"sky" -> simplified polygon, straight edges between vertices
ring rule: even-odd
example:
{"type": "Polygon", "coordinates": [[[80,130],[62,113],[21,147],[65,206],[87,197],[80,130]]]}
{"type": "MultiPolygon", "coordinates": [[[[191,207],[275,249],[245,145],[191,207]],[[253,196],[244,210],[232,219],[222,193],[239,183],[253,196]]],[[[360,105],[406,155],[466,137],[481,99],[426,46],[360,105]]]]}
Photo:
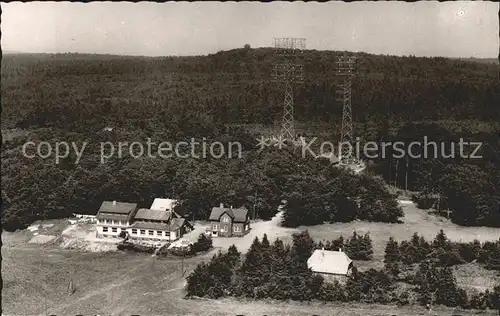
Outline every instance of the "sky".
{"type": "Polygon", "coordinates": [[[88,53],[157,56],[184,55],[203,55],[223,50],[238,48],[248,44],[252,47],[269,47],[274,45],[273,37],[304,37],[308,49],[361,51],[378,54],[428,56],[495,58],[499,55],[499,3],[482,1],[464,1],[450,2],[422,1],[413,3],[386,1],[382,2],[330,2],[326,3],[284,2],[261,3],[241,2],[176,2],[164,3],[142,2],[101,2],[85,3],[57,2],[2,3],[1,44],[4,51],[39,53],[88,53]]]}

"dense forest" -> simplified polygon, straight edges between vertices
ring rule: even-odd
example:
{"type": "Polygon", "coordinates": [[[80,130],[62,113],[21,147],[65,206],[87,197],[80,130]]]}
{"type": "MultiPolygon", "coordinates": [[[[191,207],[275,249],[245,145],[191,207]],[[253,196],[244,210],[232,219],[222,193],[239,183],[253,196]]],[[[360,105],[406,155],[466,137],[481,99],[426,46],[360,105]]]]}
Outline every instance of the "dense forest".
{"type": "MultiPolygon", "coordinates": [[[[2,173],[3,227],[10,230],[25,227],[34,220],[67,216],[74,212],[95,213],[103,199],[135,202],[146,208],[155,197],[172,197],[182,200],[179,211],[196,219],[205,218],[212,207],[221,203],[248,206],[253,217],[271,218],[284,198],[289,201],[285,210],[285,226],[295,226],[307,219],[307,224],[358,219],[395,222],[402,214],[384,183],[417,192],[415,200],[422,208],[450,209],[453,222],[465,225],[500,226],[500,86],[499,65],[441,58],[396,57],[358,53],[357,73],[353,82],[353,113],[356,124],[354,133],[362,142],[422,141],[424,136],[437,142],[480,141],[482,159],[439,158],[365,158],[369,165],[367,174],[360,176],[332,168],[326,161],[301,158],[300,151],[269,149],[258,153],[255,138],[276,129],[281,117],[283,89],[269,80],[273,57],[273,50],[244,48],[205,56],[160,58],[69,54],[45,55],[5,55],[2,61],[2,173]],[[174,157],[169,159],[135,158],[126,152],[122,158],[113,157],[101,165],[99,142],[138,141],[145,144],[147,140],[178,142],[193,138],[224,142],[237,141],[242,144],[242,158],[203,159],[174,157]],[[90,143],[77,165],[74,152],[55,165],[53,157],[32,159],[24,157],[20,149],[26,141],[90,143]],[[22,131],[18,137],[8,137],[12,130],[22,131]]],[[[302,56],[307,75],[304,84],[295,87],[295,113],[299,132],[304,135],[334,142],[338,141],[342,107],[335,99],[335,59],[340,52],[309,50],[302,56]]],[[[447,148],[445,153],[458,152],[459,148],[447,148]]]]}

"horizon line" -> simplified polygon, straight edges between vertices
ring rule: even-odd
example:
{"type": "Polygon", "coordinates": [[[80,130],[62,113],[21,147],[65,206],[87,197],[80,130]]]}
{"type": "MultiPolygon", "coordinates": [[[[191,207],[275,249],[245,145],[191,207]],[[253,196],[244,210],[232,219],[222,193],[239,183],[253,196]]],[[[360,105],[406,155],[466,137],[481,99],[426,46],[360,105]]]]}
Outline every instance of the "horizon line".
{"type": "MultiPolygon", "coordinates": [[[[146,57],[150,58],[169,57],[200,57],[212,55],[223,52],[226,52],[234,50],[244,50],[243,46],[230,49],[222,50],[215,52],[199,54],[168,55],[154,55],[132,54],[106,53],[86,52],[33,52],[10,50],[2,50],[2,55],[20,55],[24,54],[53,55],[62,55],[66,54],[83,55],[119,56],[120,57],[146,57]]],[[[329,50],[307,49],[303,51],[336,52],[348,52],[356,54],[363,54],[379,56],[409,57],[412,56],[418,58],[437,58],[460,59],[497,59],[500,63],[500,54],[497,56],[487,57],[465,56],[449,56],[435,55],[395,54],[373,53],[362,51],[354,51],[338,49],[339,50],[329,50]]],[[[252,50],[263,49],[274,49],[274,47],[251,47],[252,50]]]]}

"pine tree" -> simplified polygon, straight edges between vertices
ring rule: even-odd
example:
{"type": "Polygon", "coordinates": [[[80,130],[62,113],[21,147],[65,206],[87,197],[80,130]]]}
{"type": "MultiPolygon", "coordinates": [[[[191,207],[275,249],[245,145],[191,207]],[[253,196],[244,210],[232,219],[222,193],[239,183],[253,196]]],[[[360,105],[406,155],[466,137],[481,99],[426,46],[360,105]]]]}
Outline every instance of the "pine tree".
{"type": "Polygon", "coordinates": [[[347,299],[350,301],[359,301],[361,298],[362,293],[360,281],[360,274],[355,266],[354,268],[353,266],[351,275],[348,278],[346,284],[347,299]]]}
{"type": "Polygon", "coordinates": [[[233,244],[228,248],[228,252],[227,253],[230,260],[231,266],[233,268],[240,262],[241,254],[237,249],[235,245],[233,244]]]}
{"type": "Polygon", "coordinates": [[[245,258],[240,268],[237,273],[239,277],[239,282],[238,286],[236,290],[239,294],[251,297],[254,297],[254,289],[259,286],[263,283],[262,273],[262,269],[265,268],[265,263],[262,259],[261,243],[256,236],[253,242],[245,256],[245,258]]]}
{"type": "Polygon", "coordinates": [[[439,233],[436,236],[432,244],[432,246],[434,249],[441,248],[447,250],[449,250],[451,245],[451,243],[442,229],[441,229],[439,233]]]}
{"type": "Polygon", "coordinates": [[[264,235],[261,242],[261,249],[264,250],[268,250],[270,248],[270,244],[268,238],[267,239],[267,234],[264,234],[264,235]]]}
{"type": "Polygon", "coordinates": [[[458,305],[458,292],[455,278],[452,271],[449,267],[445,267],[440,270],[439,281],[439,285],[436,291],[436,303],[451,307],[454,307],[458,305]]]}
{"type": "Polygon", "coordinates": [[[325,246],[322,241],[319,241],[316,247],[314,248],[319,249],[324,249],[325,247],[325,246]]]}
{"type": "Polygon", "coordinates": [[[302,232],[293,234],[292,239],[293,237],[293,242],[292,251],[298,262],[307,267],[307,261],[312,254],[315,244],[314,240],[310,236],[307,230],[302,232]]]}
{"type": "MultiPolygon", "coordinates": [[[[341,235],[336,239],[332,241],[328,248],[325,249],[328,250],[337,251],[340,249],[348,248],[347,241],[345,241],[343,236],[341,235]]],[[[346,251],[347,251],[347,249],[343,250],[346,251]]]]}
{"type": "Polygon", "coordinates": [[[432,292],[431,292],[428,284],[427,283],[423,283],[423,284],[419,286],[418,291],[419,295],[418,296],[418,301],[422,306],[426,306],[432,304],[432,292]]]}
{"type": "Polygon", "coordinates": [[[346,248],[346,252],[351,259],[358,260],[371,260],[373,253],[372,244],[371,239],[368,233],[363,236],[358,234],[354,230],[352,237],[345,243],[347,244],[346,248]]]}
{"type": "Polygon", "coordinates": [[[488,307],[494,310],[498,310],[500,313],[500,286],[495,286],[493,290],[488,297],[488,307]]]}
{"type": "Polygon", "coordinates": [[[486,259],[486,266],[488,269],[500,271],[500,242],[496,242],[495,247],[493,247],[486,259]]]}
{"type": "Polygon", "coordinates": [[[206,263],[202,262],[197,266],[194,270],[187,278],[187,296],[195,296],[202,297],[206,295],[209,288],[213,286],[213,281],[209,271],[209,267],[206,263]]]}
{"type": "Polygon", "coordinates": [[[401,255],[400,255],[398,243],[391,237],[390,237],[385,249],[385,253],[384,258],[385,267],[393,276],[397,276],[399,273],[399,267],[401,259],[401,255]]]}

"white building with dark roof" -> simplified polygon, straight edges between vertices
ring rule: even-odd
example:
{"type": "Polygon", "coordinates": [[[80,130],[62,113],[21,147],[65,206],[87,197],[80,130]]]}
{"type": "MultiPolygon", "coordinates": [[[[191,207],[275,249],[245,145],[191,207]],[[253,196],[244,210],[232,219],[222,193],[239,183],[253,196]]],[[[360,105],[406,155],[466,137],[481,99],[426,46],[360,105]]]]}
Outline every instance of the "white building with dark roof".
{"type": "Polygon", "coordinates": [[[167,240],[172,241],[176,240],[193,228],[186,220],[173,211],[165,211],[149,209],[139,209],[134,217],[134,221],[129,230],[129,237],[133,238],[159,240],[163,241],[167,240]]]}
{"type": "Polygon", "coordinates": [[[126,232],[131,239],[135,239],[155,241],[175,241],[194,228],[191,224],[172,210],[144,209],[137,209],[137,204],[119,202],[113,201],[114,202],[104,201],[97,215],[97,235],[100,237],[117,237],[122,231],[126,232]]]}
{"type": "Polygon", "coordinates": [[[327,282],[332,282],[336,280],[342,283],[346,281],[351,272],[353,265],[352,260],[340,249],[337,251],[329,251],[322,249],[316,249],[308,260],[307,263],[308,267],[315,273],[322,275],[327,282]]]}
{"type": "Polygon", "coordinates": [[[117,237],[122,231],[126,231],[130,225],[137,209],[137,204],[133,203],[128,203],[113,201],[104,201],[101,206],[96,216],[97,222],[96,229],[97,227],[97,235],[101,237],[117,237]]]}

